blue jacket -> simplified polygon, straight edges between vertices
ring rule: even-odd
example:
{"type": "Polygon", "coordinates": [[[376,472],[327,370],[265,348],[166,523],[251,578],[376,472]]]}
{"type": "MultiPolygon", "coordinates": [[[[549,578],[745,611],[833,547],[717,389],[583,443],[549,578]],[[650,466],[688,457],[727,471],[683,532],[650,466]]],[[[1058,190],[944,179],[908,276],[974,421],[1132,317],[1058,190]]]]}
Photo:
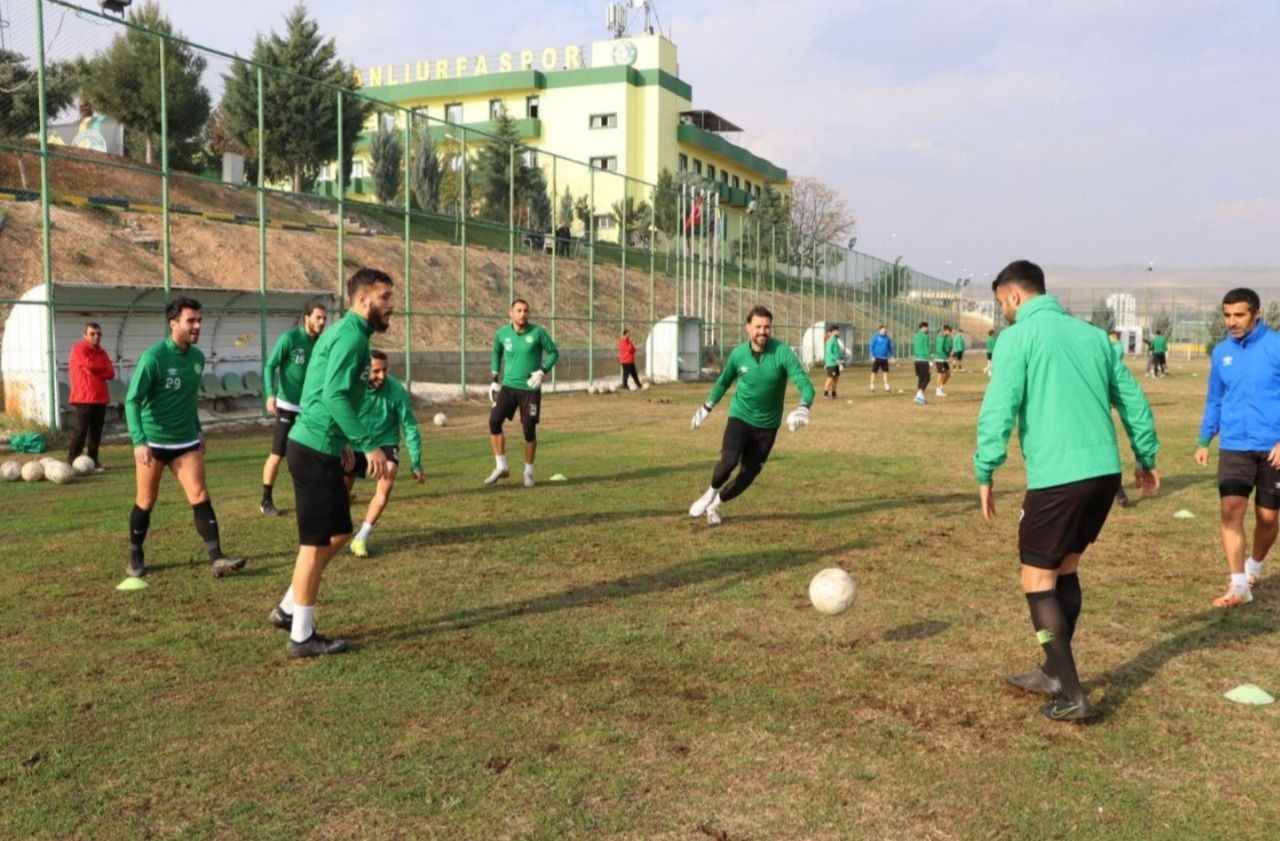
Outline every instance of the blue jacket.
{"type": "Polygon", "coordinates": [[[1237,340],[1228,334],[1213,350],[1208,388],[1199,440],[1200,447],[1208,446],[1215,435],[1220,435],[1220,450],[1268,452],[1280,441],[1280,334],[1259,322],[1249,334],[1237,340]]]}
{"type": "Polygon", "coordinates": [[[893,344],[891,338],[887,335],[882,335],[877,331],[872,337],[870,341],[870,354],[873,359],[888,359],[892,357],[893,353],[893,344]]]}

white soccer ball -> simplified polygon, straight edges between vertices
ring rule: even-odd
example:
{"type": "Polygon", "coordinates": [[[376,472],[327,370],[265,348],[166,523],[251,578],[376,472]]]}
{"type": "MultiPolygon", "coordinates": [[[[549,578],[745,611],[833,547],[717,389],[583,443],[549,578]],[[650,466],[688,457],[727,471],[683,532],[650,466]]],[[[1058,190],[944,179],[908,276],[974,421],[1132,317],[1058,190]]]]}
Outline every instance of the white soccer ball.
{"type": "Polygon", "coordinates": [[[50,465],[58,463],[58,459],[50,456],[40,457],[39,463],[45,468],[46,472],[50,465]]]}
{"type": "Polygon", "coordinates": [[[73,461],[71,466],[77,475],[87,475],[94,472],[96,465],[93,459],[87,455],[80,455],[73,461]]]}
{"type": "Polygon", "coordinates": [[[608,390],[610,394],[616,393],[618,389],[618,383],[610,383],[608,386],[608,390]]]}
{"type": "Polygon", "coordinates": [[[0,477],[5,481],[16,481],[21,478],[21,463],[15,460],[3,462],[0,466],[0,477]]]}
{"type": "Polygon", "coordinates": [[[20,475],[23,480],[29,482],[36,482],[44,479],[44,468],[40,461],[27,461],[21,468],[20,475]]]}
{"type": "Polygon", "coordinates": [[[57,484],[67,484],[73,481],[76,477],[76,473],[71,465],[64,462],[55,461],[45,466],[45,478],[50,481],[57,484]]]}
{"type": "Polygon", "coordinates": [[[587,393],[590,395],[595,395],[598,393],[597,388],[593,383],[587,387],[587,393]]]}
{"type": "Polygon", "coordinates": [[[815,609],[826,615],[838,615],[853,606],[856,596],[856,585],[851,575],[841,568],[827,568],[815,575],[809,586],[809,598],[815,609]]]}
{"type": "Polygon", "coordinates": [[[439,427],[443,427],[447,425],[448,419],[445,413],[439,412],[434,415],[433,420],[434,424],[439,427]]]}
{"type": "Polygon", "coordinates": [[[651,384],[647,381],[642,384],[641,389],[642,390],[649,390],[651,386],[651,384]]]}

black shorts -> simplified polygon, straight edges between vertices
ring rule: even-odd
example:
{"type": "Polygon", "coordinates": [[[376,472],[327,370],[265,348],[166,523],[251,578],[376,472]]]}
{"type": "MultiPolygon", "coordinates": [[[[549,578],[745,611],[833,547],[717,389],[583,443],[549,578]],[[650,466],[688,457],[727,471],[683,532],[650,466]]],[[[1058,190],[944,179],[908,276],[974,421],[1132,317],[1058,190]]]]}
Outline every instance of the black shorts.
{"type": "Polygon", "coordinates": [[[727,422],[722,442],[721,461],[726,464],[741,464],[743,467],[757,471],[764,465],[775,443],[778,430],[752,426],[735,417],[730,417],[727,422]]]}
{"type": "Polygon", "coordinates": [[[936,372],[940,374],[950,372],[950,365],[948,361],[942,360],[935,361],[936,372]]]}
{"type": "Polygon", "coordinates": [[[993,352],[987,350],[986,354],[986,358],[989,362],[991,360],[993,356],[993,352]]]}
{"type": "Polygon", "coordinates": [[[1280,471],[1273,467],[1268,460],[1269,453],[1260,451],[1239,451],[1221,450],[1219,454],[1218,480],[1220,496],[1241,496],[1247,499],[1256,488],[1258,506],[1272,510],[1280,509],[1280,471]]]}
{"type": "Polygon", "coordinates": [[[1019,530],[1019,547],[1021,563],[1043,569],[1057,569],[1067,555],[1081,553],[1098,538],[1121,484],[1120,474],[1112,474],[1045,488],[1029,490],[1024,499],[1019,530]]]}
{"type": "Polygon", "coordinates": [[[872,369],[871,373],[884,372],[890,372],[889,359],[877,358],[873,360],[872,369]]]}
{"type": "Polygon", "coordinates": [[[952,354],[953,358],[958,362],[962,362],[964,355],[964,351],[957,351],[952,354]]]}
{"type": "Polygon", "coordinates": [[[275,420],[273,427],[273,438],[271,450],[272,455],[282,457],[286,455],[288,437],[298,413],[290,410],[277,408],[275,420]]]}
{"type": "MultiPolygon", "coordinates": [[[[352,469],[345,474],[348,476],[357,479],[362,479],[367,476],[368,466],[368,462],[365,453],[361,452],[356,452],[354,456],[354,463],[352,469]]],[[[386,456],[388,460],[398,466],[399,462],[398,455],[398,446],[384,446],[380,448],[386,456]]]]}
{"type": "Polygon", "coordinates": [[[503,423],[513,418],[518,407],[520,413],[523,433],[525,441],[530,442],[536,441],[536,426],[540,418],[541,391],[514,389],[503,386],[491,411],[489,422],[491,435],[502,434],[503,423]]]}
{"type": "Polygon", "coordinates": [[[839,366],[826,366],[825,370],[827,377],[838,378],[841,372],[839,366]]]}
{"type": "Polygon", "coordinates": [[[1165,367],[1167,363],[1166,352],[1153,352],[1153,364],[1157,366],[1165,367]]]}
{"type": "Polygon", "coordinates": [[[345,535],[353,532],[349,499],[344,479],[341,459],[312,449],[290,440],[287,445],[286,457],[294,486],[296,514],[300,546],[329,546],[333,535],[345,535]]]}
{"type": "Polygon", "coordinates": [[[199,443],[189,445],[178,448],[157,447],[153,445],[148,445],[150,451],[153,458],[165,465],[169,465],[177,459],[189,453],[198,451],[201,448],[199,443]]]}

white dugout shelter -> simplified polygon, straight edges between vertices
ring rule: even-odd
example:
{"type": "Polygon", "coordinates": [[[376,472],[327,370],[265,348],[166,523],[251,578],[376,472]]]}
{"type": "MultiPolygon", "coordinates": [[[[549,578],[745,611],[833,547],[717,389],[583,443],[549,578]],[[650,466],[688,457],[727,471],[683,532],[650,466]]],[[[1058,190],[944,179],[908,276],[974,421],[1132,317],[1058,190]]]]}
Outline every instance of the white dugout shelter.
{"type": "MultiPolygon", "coordinates": [[[[68,355],[73,344],[82,338],[85,322],[97,322],[102,328],[101,344],[113,360],[117,379],[110,384],[111,405],[121,405],[138,356],[149,346],[169,335],[164,313],[166,299],[163,288],[54,283],[51,326],[45,285],[37,285],[23,294],[6,319],[0,347],[0,369],[4,382],[5,413],[50,426],[60,426],[69,398],[68,355]]],[[[321,299],[333,312],[334,295],[305,291],[293,292],[174,287],[170,297],[192,297],[201,303],[204,320],[198,345],[207,358],[202,398],[216,402],[261,395],[261,371],[264,358],[281,334],[295,326],[308,299],[321,299]]]]}

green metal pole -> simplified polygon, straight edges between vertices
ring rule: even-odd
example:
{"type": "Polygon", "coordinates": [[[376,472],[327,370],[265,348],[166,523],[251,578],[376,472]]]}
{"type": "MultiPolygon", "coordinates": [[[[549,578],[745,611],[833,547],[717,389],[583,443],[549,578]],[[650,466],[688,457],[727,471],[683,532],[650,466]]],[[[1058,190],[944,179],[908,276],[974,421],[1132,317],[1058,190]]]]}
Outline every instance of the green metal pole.
{"type": "Polygon", "coordinates": [[[509,211],[508,218],[509,238],[509,306],[514,302],[515,296],[515,207],[515,147],[513,143],[509,148],[509,193],[508,197],[509,211]]]}
{"type": "Polygon", "coordinates": [[[337,155],[336,174],[338,206],[337,233],[337,271],[336,284],[338,313],[342,314],[345,309],[344,279],[345,263],[345,188],[343,125],[343,93],[340,89],[337,94],[337,155]]]}
{"type": "Polygon", "coordinates": [[[650,228],[648,232],[649,262],[649,322],[651,330],[655,320],[655,299],[656,266],[655,247],[657,230],[656,221],[656,201],[651,201],[651,209],[650,228]]]}
{"type": "Polygon", "coordinates": [[[626,176],[622,176],[623,186],[621,237],[621,272],[620,295],[620,319],[619,336],[626,325],[625,311],[626,301],[628,224],[628,207],[629,191],[628,180],[626,176]]]}
{"type": "Polygon", "coordinates": [[[43,281],[45,286],[46,326],[50,427],[61,429],[62,425],[57,406],[57,360],[54,325],[55,313],[55,298],[52,280],[51,225],[49,197],[50,193],[48,166],[48,125],[45,48],[43,12],[43,0],[35,0],[36,14],[37,66],[40,167],[42,262],[43,281]]]}
{"type": "MultiPolygon", "coordinates": [[[[771,290],[771,307],[776,310],[776,284],[777,280],[776,263],[776,226],[771,226],[771,246],[769,255],[771,290]]],[[[757,237],[760,238],[759,226],[758,222],[757,229],[757,237]]]]}
{"type": "MultiPolygon", "coordinates": [[[[557,338],[557,259],[560,244],[557,233],[558,227],[558,183],[557,179],[558,169],[558,157],[552,156],[552,165],[551,189],[552,199],[552,223],[553,247],[551,259],[551,282],[550,297],[551,312],[550,316],[552,341],[555,342],[557,338]]],[[[551,373],[552,389],[556,383],[556,370],[553,366],[551,373]]]]}
{"type": "Polygon", "coordinates": [[[460,379],[463,397],[466,398],[467,306],[467,159],[466,129],[460,126],[461,152],[459,203],[460,227],[460,301],[461,305],[460,320],[460,379]]]}
{"type": "Polygon", "coordinates": [[[405,122],[403,134],[404,158],[404,181],[403,185],[404,203],[404,265],[403,269],[405,320],[405,364],[404,374],[407,387],[412,393],[412,364],[411,359],[413,331],[413,319],[411,267],[412,250],[411,210],[410,193],[413,110],[403,111],[405,122]]]}
{"type": "Polygon", "coordinates": [[[159,39],[160,71],[161,162],[162,175],[162,262],[164,292],[166,304],[170,298],[172,281],[171,272],[170,218],[169,211],[170,177],[168,146],[167,94],[166,71],[166,40],[158,35],[159,39]]]}
{"type": "Polygon", "coordinates": [[[588,383],[594,383],[594,291],[595,244],[595,167],[591,167],[589,172],[590,206],[591,210],[588,222],[589,259],[588,272],[589,287],[588,340],[588,383]]]}
{"type": "Polygon", "coordinates": [[[743,254],[744,246],[740,238],[739,245],[739,260],[737,306],[737,320],[739,324],[743,323],[743,314],[744,310],[743,299],[743,288],[744,284],[743,271],[743,266],[744,258],[743,254]]]}
{"type": "MultiPolygon", "coordinates": [[[[261,363],[265,364],[268,354],[268,348],[266,308],[266,298],[268,278],[266,206],[264,186],[265,166],[264,136],[265,132],[263,68],[257,67],[256,71],[257,93],[257,161],[258,166],[256,186],[259,250],[259,301],[260,355],[261,363]]],[[[262,408],[262,415],[266,414],[265,403],[262,408]]]]}

